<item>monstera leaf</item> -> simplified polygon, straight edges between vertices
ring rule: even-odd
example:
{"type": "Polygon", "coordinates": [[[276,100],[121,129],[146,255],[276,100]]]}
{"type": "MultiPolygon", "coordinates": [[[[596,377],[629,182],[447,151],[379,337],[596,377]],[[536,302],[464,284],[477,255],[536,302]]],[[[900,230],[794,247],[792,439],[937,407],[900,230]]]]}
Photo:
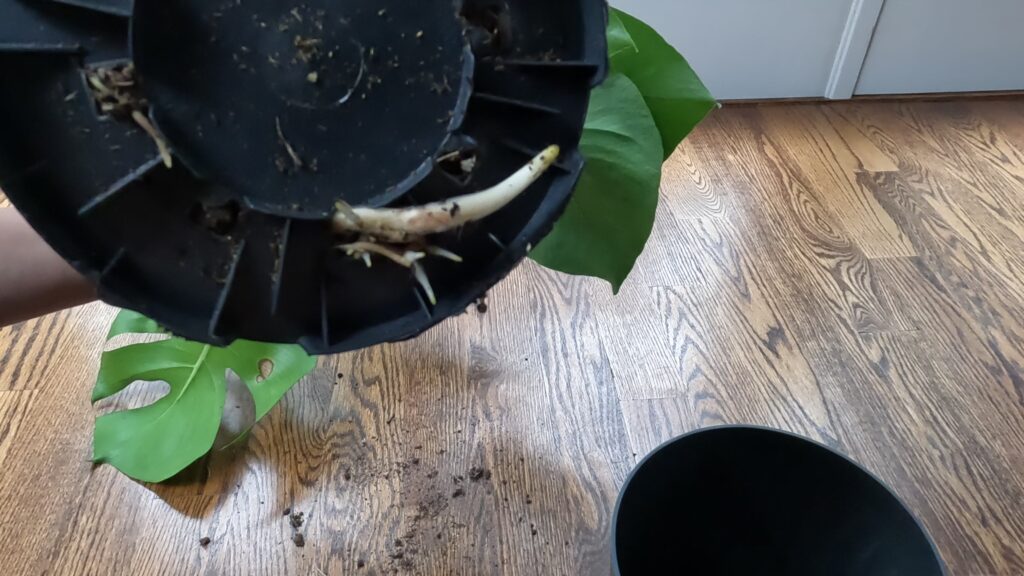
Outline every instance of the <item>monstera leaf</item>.
{"type": "Polygon", "coordinates": [[[619,15],[619,11],[610,10],[607,37],[609,55],[613,58],[625,52],[636,53],[638,49],[635,42],[630,34],[626,29],[624,24],[619,15]]]}
{"type": "Polygon", "coordinates": [[[603,85],[594,90],[580,146],[587,162],[578,186],[564,214],[548,237],[530,255],[540,264],[566,273],[599,277],[609,281],[616,293],[629,274],[648,239],[654,223],[661,177],[662,153],[660,133],[637,87],[624,75],[612,73],[603,85]]]}
{"type": "Polygon", "coordinates": [[[612,71],[604,85],[594,90],[580,147],[587,163],[573,198],[551,234],[531,253],[531,258],[545,267],[567,273],[607,279],[616,293],[633,268],[650,235],[656,214],[662,163],[714,106],[715,102],[685,59],[649,26],[618,10],[612,10],[609,17],[608,40],[612,71]]]}
{"type": "Polygon", "coordinates": [[[611,54],[612,69],[627,76],[639,89],[661,133],[664,156],[666,160],[675,150],[679,144],[707,115],[718,104],[684,57],[652,28],[643,22],[622,11],[613,9],[614,21],[619,22],[632,40],[635,50],[620,50],[611,54]]]}
{"type": "MultiPolygon", "coordinates": [[[[129,345],[104,353],[92,397],[95,402],[111,397],[137,381],[162,381],[169,385],[169,392],[153,404],[140,408],[108,414],[98,418],[95,423],[93,460],[98,463],[109,463],[125,474],[140,481],[161,482],[173,476],[207,453],[212,447],[220,425],[226,394],[226,375],[228,370],[234,372],[247,386],[254,399],[257,420],[265,415],[293,385],[314,368],[316,361],[297,346],[265,344],[243,341],[221,348],[175,338],[129,345]]],[[[127,333],[160,333],[161,329],[150,319],[131,311],[122,311],[114,321],[108,339],[127,333]]]]}

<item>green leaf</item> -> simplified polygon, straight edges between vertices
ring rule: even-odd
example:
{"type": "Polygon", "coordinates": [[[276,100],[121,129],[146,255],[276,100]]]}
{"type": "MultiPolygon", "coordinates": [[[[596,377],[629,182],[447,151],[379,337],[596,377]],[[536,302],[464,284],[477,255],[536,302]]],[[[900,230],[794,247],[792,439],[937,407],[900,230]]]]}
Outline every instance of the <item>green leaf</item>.
{"type": "Polygon", "coordinates": [[[277,404],[288,390],[299,380],[314,369],[316,365],[316,359],[308,355],[299,346],[285,346],[240,340],[218,352],[223,353],[227,367],[234,371],[246,384],[254,399],[256,420],[261,419],[277,404]],[[272,365],[272,371],[266,379],[261,378],[260,362],[269,361],[272,365]]]}
{"type": "Polygon", "coordinates": [[[609,20],[607,32],[607,37],[609,54],[613,57],[623,52],[628,51],[635,54],[638,50],[636,44],[629,33],[626,29],[621,19],[616,11],[612,10],[609,13],[609,20]]]}
{"type": "MultiPolygon", "coordinates": [[[[130,345],[103,353],[92,401],[102,400],[120,392],[136,381],[164,381],[171,387],[168,394],[149,406],[100,416],[95,423],[93,460],[98,463],[109,463],[125,474],[140,481],[161,482],[173,476],[211,450],[220,425],[226,393],[226,370],[232,370],[245,382],[254,397],[257,420],[265,416],[292,386],[315,367],[316,361],[297,346],[266,344],[239,340],[224,349],[176,338],[162,341],[130,345]],[[272,372],[263,380],[260,365],[268,362],[273,365],[272,372]]],[[[112,336],[132,332],[162,332],[155,323],[133,312],[121,312],[111,328],[112,336]]]]}
{"type": "Polygon", "coordinates": [[[612,73],[603,85],[594,90],[580,146],[587,163],[574,196],[550,235],[531,253],[531,257],[543,266],[571,274],[595,276],[609,281],[617,292],[628,275],[650,236],[657,207],[663,154],[659,132],[638,88],[625,75],[612,73]]]}
{"type": "Polygon", "coordinates": [[[628,76],[639,89],[661,133],[664,158],[668,158],[679,144],[716,105],[715,100],[682,55],[670,45],[648,25],[622,11],[612,9],[635,44],[636,51],[624,50],[612,54],[612,69],[628,76]]]}
{"type": "MultiPolygon", "coordinates": [[[[211,347],[199,344],[177,341],[178,346],[169,347],[163,342],[136,346],[126,357],[118,357],[118,361],[144,363],[145,367],[139,376],[148,380],[162,380],[169,384],[171,392],[153,404],[142,408],[104,415],[95,422],[93,460],[98,463],[110,463],[125,474],[140,481],[161,482],[171,477],[208,452],[214,441],[220,423],[226,392],[225,378],[210,357],[211,347]],[[180,352],[188,355],[189,366],[180,366],[180,352]],[[166,360],[164,368],[155,368],[162,360],[166,360]]],[[[113,366],[111,356],[104,355],[100,379],[104,379],[104,367],[117,369],[118,375],[110,380],[124,387],[131,381],[124,374],[126,365],[113,366]]]]}
{"type": "Polygon", "coordinates": [[[165,332],[155,321],[137,312],[125,309],[122,309],[115,318],[107,335],[107,341],[117,336],[128,333],[149,334],[156,334],[165,332]]]}
{"type": "Polygon", "coordinates": [[[201,345],[179,339],[172,339],[163,341],[130,345],[103,353],[99,372],[92,396],[93,402],[105,399],[121,391],[135,381],[159,381],[167,370],[180,369],[191,369],[200,353],[201,345]]]}

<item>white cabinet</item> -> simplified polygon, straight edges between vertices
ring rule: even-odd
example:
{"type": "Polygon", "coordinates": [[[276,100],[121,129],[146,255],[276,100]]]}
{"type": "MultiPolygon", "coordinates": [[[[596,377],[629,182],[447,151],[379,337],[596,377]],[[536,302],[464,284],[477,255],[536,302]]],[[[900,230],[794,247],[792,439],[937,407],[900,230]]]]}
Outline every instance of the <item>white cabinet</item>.
{"type": "Polygon", "coordinates": [[[821,97],[846,98],[853,94],[874,94],[1001,90],[1024,90],[1024,0],[612,0],[612,4],[633,14],[654,26],[687,57],[717,98],[724,100],[821,97]]]}
{"type": "Polygon", "coordinates": [[[885,0],[856,88],[857,94],[878,94],[1010,90],[1024,90],[1024,0],[885,0]]]}
{"type": "Polygon", "coordinates": [[[838,39],[842,33],[850,10],[851,0],[611,0],[612,5],[629,12],[653,26],[684,54],[715,96],[720,99],[748,99],[822,96],[833,65],[838,39]]]}

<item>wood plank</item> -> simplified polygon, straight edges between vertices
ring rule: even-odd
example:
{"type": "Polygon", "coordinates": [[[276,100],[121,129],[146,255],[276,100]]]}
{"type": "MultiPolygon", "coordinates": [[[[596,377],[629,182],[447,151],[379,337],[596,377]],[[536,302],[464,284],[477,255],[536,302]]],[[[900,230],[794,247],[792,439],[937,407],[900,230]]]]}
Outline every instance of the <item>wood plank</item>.
{"type": "MultiPolygon", "coordinates": [[[[698,150],[704,140],[698,137],[683,142],[672,157],[665,163],[660,194],[658,214],[651,237],[644,252],[638,261],[630,281],[652,286],[672,286],[686,283],[687,251],[678,231],[689,226],[688,220],[696,218],[728,218],[732,210],[732,191],[724,182],[721,174],[714,171],[716,165],[698,161],[703,152],[698,150]]],[[[698,134],[703,129],[698,127],[698,134]]]]}
{"type": "Polygon", "coordinates": [[[705,421],[709,402],[714,405],[715,419],[773,423],[826,441],[831,437],[828,408],[824,405],[815,380],[801,354],[771,286],[766,283],[747,247],[730,227],[720,221],[699,219],[687,222],[692,227],[679,231],[686,245],[693,249],[688,258],[695,263],[694,272],[700,274],[685,286],[657,288],[647,295],[624,295],[621,302],[609,303],[615,312],[601,322],[603,334],[612,347],[612,361],[621,397],[632,400],[665,397],[686,397],[693,412],[692,425],[705,421]]]}
{"type": "MultiPolygon", "coordinates": [[[[933,343],[925,332],[860,335],[861,345],[856,349],[843,342],[817,342],[806,346],[812,365],[822,379],[828,394],[839,406],[843,444],[854,457],[869,464],[917,512],[938,543],[940,551],[954,573],[970,574],[1008,574],[1020,572],[1022,556],[1019,550],[1004,544],[1020,540],[1023,519],[1016,504],[1023,497],[1021,481],[999,454],[1002,450],[987,433],[1002,428],[991,423],[979,427],[979,423],[968,417],[974,396],[985,393],[984,386],[956,371],[957,365],[943,365],[930,361],[933,343]],[[972,396],[964,397],[965,386],[971,389],[972,396]]],[[[1016,444],[1008,449],[1018,451],[1016,444]]]]}
{"type": "MultiPolygon", "coordinates": [[[[931,273],[918,271],[922,259],[889,259],[872,261],[878,278],[896,297],[895,305],[912,307],[911,316],[920,319],[920,330],[873,334],[834,330],[826,315],[809,316],[815,323],[807,333],[820,338],[799,342],[833,415],[838,446],[871,467],[908,500],[913,510],[922,511],[952,566],[964,566],[963,573],[1015,573],[1004,564],[970,564],[980,559],[1005,554],[985,528],[986,516],[964,516],[965,512],[940,501],[941,509],[933,510],[939,497],[955,502],[958,490],[980,488],[931,484],[935,478],[950,474],[945,468],[950,459],[961,458],[958,446],[944,445],[936,457],[936,441],[930,436],[935,417],[931,412],[921,415],[920,410],[946,410],[957,423],[958,432],[947,430],[939,433],[946,442],[944,433],[972,437],[975,444],[968,449],[994,456],[1000,463],[1021,461],[1022,406],[1013,397],[1007,397],[994,374],[1006,374],[996,355],[987,349],[984,337],[973,334],[977,323],[962,311],[931,273]],[[896,362],[877,358],[882,354],[864,342],[915,342],[902,361],[913,366],[928,365],[927,377],[916,375],[911,394],[889,381],[877,381],[876,369],[896,362]],[[954,375],[940,395],[934,374],[954,375]],[[976,549],[968,537],[988,536],[987,549],[976,549]],[[949,366],[935,364],[935,358],[949,359],[949,366]],[[938,459],[921,463],[921,453],[938,459]],[[978,426],[976,418],[989,418],[985,426],[978,426]],[[992,571],[991,566],[1002,566],[1002,570],[992,571]],[[917,346],[916,339],[929,339],[917,346]]],[[[1016,498],[1017,487],[1007,489],[1011,496],[1005,497],[998,487],[1006,479],[996,475],[982,481],[983,497],[1005,507],[1016,498]]],[[[1004,519],[1011,533],[1017,530],[1018,516],[1008,513],[1004,519]]],[[[651,413],[674,413],[659,404],[651,413]]],[[[769,277],[768,283],[785,281],[780,277],[769,277]]],[[[1010,567],[1017,561],[1010,555],[1010,567]]]]}
{"type": "MultiPolygon", "coordinates": [[[[876,106],[866,109],[856,107],[836,106],[837,111],[871,133],[876,143],[899,155],[898,150],[913,150],[913,154],[899,154],[900,171],[907,180],[928,181],[924,188],[932,190],[938,181],[942,185],[932,192],[946,197],[932,204],[935,210],[957,213],[950,224],[964,229],[964,219],[971,221],[978,242],[1020,244],[1024,218],[1020,215],[1024,202],[1015,192],[1021,184],[1003,172],[995,173],[979,152],[977,159],[961,151],[974,146],[978,139],[943,127],[958,122],[955,116],[965,114],[946,103],[923,103],[918,106],[876,106]],[[987,231],[990,225],[1000,227],[997,238],[987,231]],[[885,124],[885,133],[871,122],[885,124]]],[[[995,250],[994,259],[1011,260],[1020,250],[995,250]]],[[[1012,263],[1013,269],[1020,268],[1020,263],[1012,263]]]]}
{"type": "Polygon", "coordinates": [[[22,421],[30,408],[35,396],[35,391],[0,391],[0,466],[6,466],[6,458],[15,440],[22,421]]]}
{"type": "Polygon", "coordinates": [[[920,319],[920,333],[927,338],[929,344],[928,363],[938,362],[950,365],[953,374],[958,375],[959,386],[958,395],[970,400],[969,407],[975,419],[986,419],[994,426],[1002,429],[994,438],[999,438],[1011,435],[1015,444],[1024,445],[1024,429],[1020,425],[1024,417],[1024,405],[1014,400],[1016,383],[1020,379],[1017,371],[1007,364],[1001,353],[992,347],[985,329],[959,302],[956,293],[948,289],[940,277],[920,257],[915,259],[885,261],[879,273],[890,285],[897,287],[899,305],[913,309],[913,314],[920,319]]]}
{"type": "Polygon", "coordinates": [[[0,388],[8,390],[21,388],[34,390],[34,400],[25,407],[17,431],[9,438],[4,461],[4,474],[0,475],[0,505],[5,511],[5,521],[0,527],[0,552],[10,573],[39,573],[52,570],[54,557],[63,548],[74,543],[78,535],[70,531],[71,523],[83,494],[87,491],[90,466],[91,414],[87,393],[103,343],[102,336],[110,318],[109,309],[100,305],[92,305],[28,323],[5,331],[0,362],[0,388]],[[30,337],[37,329],[51,334],[62,333],[62,338],[39,335],[30,337]],[[15,333],[17,352],[8,350],[15,333]],[[52,339],[55,349],[42,343],[52,339]],[[31,382],[24,374],[36,374],[31,382]]]}
{"type": "Polygon", "coordinates": [[[731,199],[727,188],[723,186],[719,175],[708,169],[709,165],[698,162],[698,151],[694,140],[684,140],[673,155],[664,165],[662,187],[663,201],[678,218],[723,218],[728,216],[731,199]]]}
{"type": "Polygon", "coordinates": [[[914,256],[913,248],[892,218],[877,202],[858,180],[857,173],[865,170],[865,164],[891,171],[894,167],[891,162],[879,161],[885,154],[879,149],[872,146],[857,131],[845,129],[846,134],[857,136],[849,139],[835,129],[834,124],[814,108],[795,107],[767,114],[758,114],[754,125],[763,131],[762,138],[770,140],[780,150],[779,155],[789,157],[791,161],[786,166],[798,167],[813,183],[813,194],[827,198],[827,205],[838,225],[842,227],[865,255],[872,258],[914,256]],[[854,151],[870,147],[871,151],[859,156],[854,151]]]}
{"type": "Polygon", "coordinates": [[[836,157],[847,160],[841,165],[848,173],[861,171],[874,172],[889,172],[899,170],[895,157],[873,142],[869,135],[860,130],[857,126],[835,113],[833,108],[824,105],[817,110],[820,117],[815,119],[815,123],[826,137],[830,148],[839,150],[836,157]],[[842,153],[841,147],[846,147],[851,154],[842,153]],[[833,132],[824,127],[826,122],[833,132]]]}
{"type": "MultiPolygon", "coordinates": [[[[830,209],[827,198],[818,187],[818,182],[803,173],[799,159],[801,149],[783,149],[758,129],[759,118],[753,110],[721,119],[722,126],[712,134],[719,150],[731,150],[726,162],[730,185],[744,192],[736,210],[736,228],[742,231],[744,248],[755,253],[755,259],[767,273],[771,269],[763,263],[771,263],[783,280],[775,284],[787,300],[786,309],[792,319],[793,328],[808,338],[807,317],[828,313],[841,328],[856,332],[913,329],[913,325],[896,309],[888,305],[889,300],[873,275],[870,261],[830,209]]],[[[712,156],[703,156],[703,162],[723,162],[712,156]]]]}
{"type": "Polygon", "coordinates": [[[631,467],[632,460],[609,360],[608,343],[602,338],[597,321],[600,310],[594,289],[607,296],[607,288],[597,281],[564,277],[529,264],[502,289],[493,292],[489,302],[495,303],[469,337],[472,341],[471,382],[478,387],[478,416],[487,428],[482,447],[494,463],[496,527],[502,564],[490,573],[535,573],[598,574],[610,571],[609,543],[612,509],[617,490],[631,467]],[[510,333],[533,337],[507,338],[509,322],[524,303],[533,313],[510,333]]]}
{"type": "Polygon", "coordinates": [[[920,200],[913,187],[907,185],[894,175],[878,175],[873,181],[881,201],[891,203],[893,213],[898,212],[923,256],[923,260],[942,284],[953,296],[960,307],[968,313],[970,325],[982,333],[987,345],[999,359],[1011,381],[1003,383],[1006,396],[1014,405],[1024,403],[1024,383],[1018,375],[1024,364],[1024,311],[1020,308],[1024,299],[1024,287],[999,278],[972,250],[960,243],[941,219],[920,200]]]}

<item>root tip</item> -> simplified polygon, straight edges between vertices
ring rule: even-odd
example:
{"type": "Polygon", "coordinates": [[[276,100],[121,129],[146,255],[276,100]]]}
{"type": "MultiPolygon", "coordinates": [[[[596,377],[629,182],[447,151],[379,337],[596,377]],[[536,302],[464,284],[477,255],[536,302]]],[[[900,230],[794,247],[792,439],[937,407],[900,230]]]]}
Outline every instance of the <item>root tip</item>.
{"type": "Polygon", "coordinates": [[[542,155],[545,161],[552,163],[556,161],[559,157],[561,153],[561,148],[557,145],[551,145],[545,149],[542,155]]]}

